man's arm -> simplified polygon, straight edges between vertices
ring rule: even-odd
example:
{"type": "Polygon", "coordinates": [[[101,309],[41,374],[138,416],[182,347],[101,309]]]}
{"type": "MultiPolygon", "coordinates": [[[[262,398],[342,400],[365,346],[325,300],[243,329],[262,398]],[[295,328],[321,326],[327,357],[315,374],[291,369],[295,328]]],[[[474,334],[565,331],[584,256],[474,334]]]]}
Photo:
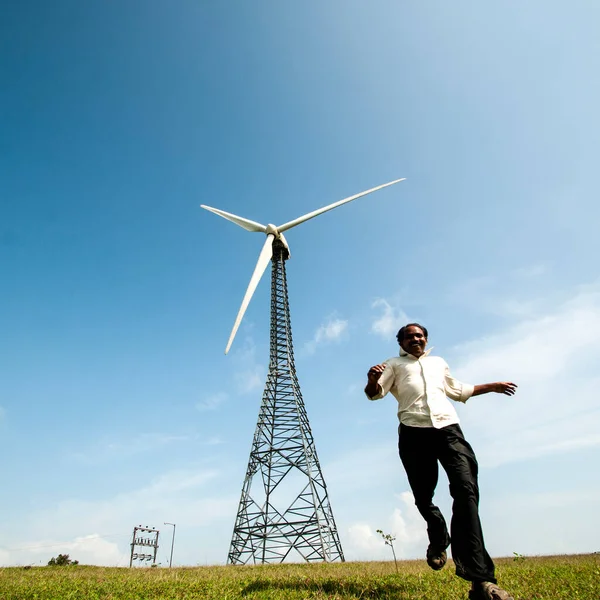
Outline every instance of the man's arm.
{"type": "Polygon", "coordinates": [[[493,392],[500,393],[510,396],[514,395],[518,386],[511,382],[497,382],[493,383],[481,384],[474,386],[474,390],[472,396],[476,396],[493,392]]]}
{"type": "Polygon", "coordinates": [[[381,364],[373,366],[369,369],[368,374],[368,381],[364,391],[369,398],[373,398],[378,395],[382,393],[382,389],[379,381],[384,370],[387,365],[381,364]]]}

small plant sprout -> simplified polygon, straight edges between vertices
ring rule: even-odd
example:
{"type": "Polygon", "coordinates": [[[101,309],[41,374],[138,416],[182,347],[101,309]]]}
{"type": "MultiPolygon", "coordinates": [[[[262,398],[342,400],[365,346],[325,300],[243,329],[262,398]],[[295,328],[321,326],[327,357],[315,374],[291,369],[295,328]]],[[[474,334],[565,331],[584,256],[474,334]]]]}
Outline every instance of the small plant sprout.
{"type": "Polygon", "coordinates": [[[396,569],[397,574],[399,571],[395,551],[393,543],[397,536],[390,534],[385,534],[381,529],[375,530],[380,534],[384,541],[386,545],[390,546],[392,551],[396,569]]]}

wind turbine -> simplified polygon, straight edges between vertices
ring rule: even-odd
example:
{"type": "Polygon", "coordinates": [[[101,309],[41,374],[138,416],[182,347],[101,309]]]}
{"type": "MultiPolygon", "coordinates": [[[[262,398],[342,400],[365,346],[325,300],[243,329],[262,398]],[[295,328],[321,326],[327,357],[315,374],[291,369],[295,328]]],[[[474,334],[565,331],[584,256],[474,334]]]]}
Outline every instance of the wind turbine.
{"type": "Polygon", "coordinates": [[[300,558],[306,561],[345,561],[296,373],[293,349],[285,263],[290,255],[288,244],[283,234],[290,229],[332,209],[403,180],[397,179],[326,206],[279,226],[261,224],[218,209],[202,205],[206,209],[252,232],[261,232],[267,236],[238,313],[225,350],[227,354],[255,290],[270,260],[272,264],[271,290],[270,357],[267,377],[227,561],[234,564],[281,562],[300,558]]]}
{"type": "Polygon", "coordinates": [[[326,212],[376,191],[395,184],[406,179],[402,178],[381,185],[344,199],[304,215],[298,218],[278,226],[271,224],[266,225],[205,205],[201,205],[201,207],[230,221],[249,231],[265,233],[267,236],[236,318],[224,354],[228,353],[253,294],[273,255],[273,244],[275,239],[279,239],[287,251],[289,257],[289,246],[283,234],[284,232],[326,212]]]}

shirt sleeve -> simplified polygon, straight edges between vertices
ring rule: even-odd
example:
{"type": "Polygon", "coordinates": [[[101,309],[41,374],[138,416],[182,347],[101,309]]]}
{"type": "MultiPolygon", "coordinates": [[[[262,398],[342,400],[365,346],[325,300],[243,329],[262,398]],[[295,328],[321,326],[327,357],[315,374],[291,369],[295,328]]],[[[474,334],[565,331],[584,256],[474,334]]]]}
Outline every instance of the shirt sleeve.
{"type": "Polygon", "coordinates": [[[379,393],[372,397],[365,393],[365,394],[369,400],[377,400],[383,398],[390,390],[393,384],[394,380],[394,370],[392,365],[384,361],[385,368],[378,382],[381,389],[379,393]]]}
{"type": "Polygon", "coordinates": [[[450,373],[447,363],[445,366],[445,392],[448,397],[454,401],[465,402],[471,397],[474,391],[474,386],[470,384],[461,382],[454,378],[450,373]]]}

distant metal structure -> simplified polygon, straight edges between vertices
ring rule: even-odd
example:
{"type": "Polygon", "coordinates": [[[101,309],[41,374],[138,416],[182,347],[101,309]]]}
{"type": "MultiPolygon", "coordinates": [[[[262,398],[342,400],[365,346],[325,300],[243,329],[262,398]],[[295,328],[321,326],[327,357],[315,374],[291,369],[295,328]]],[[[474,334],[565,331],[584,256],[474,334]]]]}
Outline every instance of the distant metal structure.
{"type": "Polygon", "coordinates": [[[172,562],[174,545],[175,535],[176,525],[177,524],[168,522],[164,522],[164,525],[168,525],[173,527],[172,538],[170,555],[169,564],[169,568],[173,567],[172,566],[172,562]]]}
{"type": "Polygon", "coordinates": [[[229,351],[251,298],[270,261],[272,266],[271,288],[270,357],[267,377],[228,556],[229,564],[274,563],[286,560],[323,561],[344,561],[344,557],[295,369],[285,263],[290,257],[289,248],[283,232],[336,207],[403,180],[399,179],[371,189],[322,208],[279,226],[262,224],[207,206],[202,207],[250,231],[266,233],[267,237],[234,324],[225,352],[229,351]]]}
{"type": "Polygon", "coordinates": [[[130,565],[131,568],[134,560],[141,563],[152,561],[152,565],[156,563],[156,558],[159,545],[158,543],[160,530],[154,529],[147,526],[143,527],[140,525],[135,527],[134,526],[131,546],[130,565]],[[143,552],[136,551],[136,547],[142,548],[143,552]],[[150,549],[150,553],[146,553],[146,549],[150,549]]]}

